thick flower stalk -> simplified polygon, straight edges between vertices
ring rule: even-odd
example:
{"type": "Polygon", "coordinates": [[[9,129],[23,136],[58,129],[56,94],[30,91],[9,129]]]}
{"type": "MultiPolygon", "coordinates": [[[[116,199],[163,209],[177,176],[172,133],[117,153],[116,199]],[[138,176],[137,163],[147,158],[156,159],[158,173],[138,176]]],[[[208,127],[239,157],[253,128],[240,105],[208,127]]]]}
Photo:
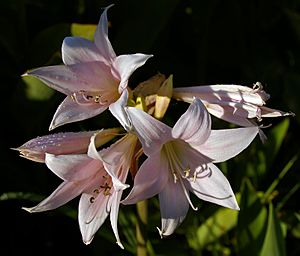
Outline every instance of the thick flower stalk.
{"type": "MultiPolygon", "coordinates": [[[[112,113],[118,115],[114,110],[119,103],[119,99],[127,92],[127,86],[130,75],[138,68],[144,64],[151,55],[138,54],[116,55],[108,38],[108,30],[107,11],[110,6],[104,9],[94,36],[94,42],[78,37],[66,37],[63,42],[62,47],[62,59],[65,65],[48,66],[35,69],[28,72],[25,75],[33,76],[39,79],[55,90],[59,91],[67,96],[57,109],[50,125],[50,130],[67,123],[83,120],[97,115],[101,113],[109,107],[112,113]]],[[[123,117],[116,116],[118,119],[123,117]]]]}
{"type": "Polygon", "coordinates": [[[117,221],[120,202],[123,190],[128,187],[125,183],[137,140],[135,135],[128,134],[109,147],[98,152],[96,148],[95,141],[97,134],[91,136],[91,142],[89,146],[87,154],[56,155],[45,153],[45,162],[49,169],[63,180],[59,187],[47,198],[34,207],[24,209],[30,212],[40,212],[54,209],[63,205],[74,198],[80,195],[78,219],[83,241],[86,244],[90,244],[97,231],[101,226],[109,215],[112,228],[119,246],[123,249],[119,236],[117,226],[117,221]]]}
{"type": "Polygon", "coordinates": [[[178,225],[182,223],[189,209],[189,205],[195,210],[197,209],[190,200],[189,193],[191,192],[201,199],[233,209],[239,209],[234,194],[228,181],[214,163],[222,162],[235,156],[245,149],[257,135],[259,129],[257,126],[222,130],[211,130],[211,118],[203,104],[199,99],[195,99],[188,109],[181,117],[172,128],[159,121],[148,114],[136,108],[127,107],[128,116],[131,122],[133,131],[137,134],[142,144],[144,152],[148,157],[141,166],[134,179],[134,185],[130,193],[122,202],[124,204],[133,204],[159,194],[159,198],[162,222],[160,233],[162,237],[172,234],[178,225]]]}
{"type": "Polygon", "coordinates": [[[261,121],[262,118],[267,117],[277,117],[281,116],[294,115],[293,113],[280,111],[281,110],[272,109],[264,106],[270,97],[263,89],[263,88],[260,82],[255,83],[253,88],[239,85],[229,85],[225,84],[204,86],[174,88],[172,97],[176,99],[191,103],[194,97],[200,98],[210,114],[229,122],[235,124],[242,126],[250,126],[255,125],[255,120],[261,121]]]}

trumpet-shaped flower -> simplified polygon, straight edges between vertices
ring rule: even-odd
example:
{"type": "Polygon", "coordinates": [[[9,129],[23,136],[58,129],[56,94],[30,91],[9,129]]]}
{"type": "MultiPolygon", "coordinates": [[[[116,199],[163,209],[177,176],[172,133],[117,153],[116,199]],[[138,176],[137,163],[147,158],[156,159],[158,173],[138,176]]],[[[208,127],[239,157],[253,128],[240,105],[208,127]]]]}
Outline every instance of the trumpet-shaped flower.
{"type": "Polygon", "coordinates": [[[76,197],[80,195],[78,219],[84,244],[89,244],[97,231],[109,215],[112,228],[119,246],[123,248],[118,234],[117,221],[119,206],[123,190],[128,187],[125,183],[137,139],[135,135],[128,134],[111,146],[98,152],[95,145],[96,134],[92,136],[87,155],[86,154],[56,155],[45,153],[45,162],[49,169],[62,179],[63,181],[55,191],[47,198],[34,207],[24,209],[30,212],[40,212],[54,209],[66,203],[76,197]]]}
{"type": "MultiPolygon", "coordinates": [[[[127,86],[129,77],[138,67],[142,66],[151,55],[137,54],[122,55],[116,56],[108,37],[108,30],[107,11],[110,6],[104,10],[102,14],[94,36],[94,42],[78,37],[66,37],[63,42],[62,47],[62,59],[65,65],[48,66],[35,69],[25,74],[36,77],[45,83],[50,87],[68,96],[63,101],[59,106],[54,116],[50,125],[50,130],[67,123],[83,120],[92,117],[101,113],[109,107],[115,104],[119,104],[118,100],[127,90],[127,86]]],[[[116,113],[112,110],[113,115],[121,115],[124,113],[116,113]]]]}
{"type": "Polygon", "coordinates": [[[264,117],[277,117],[281,116],[294,115],[293,113],[289,113],[278,110],[265,107],[265,103],[270,97],[263,89],[261,83],[257,82],[253,88],[237,85],[218,85],[200,86],[190,87],[174,88],[173,93],[173,98],[191,103],[194,97],[200,98],[206,107],[209,113],[219,118],[237,125],[246,126],[252,126],[253,124],[250,119],[256,118],[260,121],[264,117]]]}
{"type": "Polygon", "coordinates": [[[200,100],[195,99],[184,114],[180,118],[172,128],[157,120],[146,113],[136,108],[128,107],[127,112],[132,125],[133,129],[137,134],[142,144],[144,152],[148,157],[143,163],[137,173],[134,180],[134,185],[130,193],[122,202],[124,204],[132,204],[151,197],[158,194],[159,198],[162,222],[162,226],[160,233],[162,237],[172,234],[177,226],[183,221],[189,209],[189,205],[194,209],[196,209],[190,199],[189,192],[191,192],[201,199],[233,209],[239,209],[234,194],[228,181],[214,163],[225,161],[233,157],[238,154],[248,146],[258,133],[258,127],[250,127],[220,130],[211,130],[211,121],[210,116],[200,100]]]}
{"type": "Polygon", "coordinates": [[[118,134],[120,130],[119,128],[106,129],[106,130],[83,132],[73,132],[57,133],[43,136],[32,139],[17,148],[12,149],[19,151],[21,156],[30,160],[43,163],[45,162],[45,154],[48,153],[56,155],[79,154],[87,152],[91,137],[96,133],[97,133],[95,140],[97,147],[101,146],[108,142],[118,134]]]}

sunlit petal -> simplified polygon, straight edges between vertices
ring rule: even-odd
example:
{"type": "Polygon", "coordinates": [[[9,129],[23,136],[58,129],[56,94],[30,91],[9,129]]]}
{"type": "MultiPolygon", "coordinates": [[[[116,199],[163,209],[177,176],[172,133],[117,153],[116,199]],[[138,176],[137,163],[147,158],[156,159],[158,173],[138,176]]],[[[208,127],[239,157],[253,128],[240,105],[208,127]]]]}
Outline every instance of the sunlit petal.
{"type": "Polygon", "coordinates": [[[239,208],[235,198],[235,196],[228,181],[221,171],[213,164],[207,164],[207,171],[210,172],[210,175],[205,175],[205,173],[198,175],[203,177],[191,178],[189,182],[185,180],[186,187],[189,187],[189,190],[201,199],[213,203],[226,207],[237,210],[239,210],[239,208]]]}
{"type": "Polygon", "coordinates": [[[63,42],[62,47],[62,57],[63,61],[66,65],[70,65],[78,63],[87,62],[100,61],[105,62],[104,58],[100,53],[98,49],[94,43],[86,39],[78,37],[66,37],[63,42]]]}
{"type": "Polygon", "coordinates": [[[86,186],[85,182],[72,182],[64,181],[52,194],[37,205],[35,207],[27,208],[23,207],[23,209],[27,211],[32,213],[35,212],[39,212],[51,210],[55,209],[65,204],[76,197],[82,193],[86,186]]]}
{"type": "Polygon", "coordinates": [[[174,231],[184,220],[189,208],[189,203],[183,190],[180,182],[174,183],[172,179],[166,185],[163,190],[159,193],[159,197],[160,207],[162,222],[162,227],[160,231],[161,237],[171,235],[174,231]]]}
{"type": "Polygon", "coordinates": [[[160,150],[162,144],[167,141],[172,139],[171,132],[171,128],[159,121],[154,118],[145,112],[139,109],[131,107],[127,107],[127,112],[134,131],[136,132],[143,146],[144,152],[147,155],[149,155],[159,150],[160,150]]]}
{"type": "Polygon", "coordinates": [[[46,162],[47,167],[59,177],[64,180],[69,181],[79,181],[87,178],[95,174],[99,169],[104,168],[100,161],[96,161],[85,154],[75,155],[77,154],[71,155],[60,155],[56,156],[51,154],[46,153],[45,164],[46,162]]]}
{"type": "Polygon", "coordinates": [[[108,36],[108,28],[107,11],[109,8],[113,6],[114,5],[109,5],[111,6],[106,7],[103,12],[101,16],[96,30],[94,36],[94,41],[100,53],[108,63],[111,63],[114,58],[116,58],[116,55],[110,42],[108,36]]]}
{"type": "Polygon", "coordinates": [[[150,156],[149,158],[144,161],[136,175],[134,180],[134,184],[132,189],[128,196],[120,203],[127,204],[133,204],[138,202],[149,198],[154,196],[162,191],[166,185],[169,178],[169,168],[167,160],[164,155],[161,155],[160,152],[150,156]]]}
{"type": "Polygon", "coordinates": [[[175,138],[179,138],[189,143],[200,145],[207,140],[210,134],[211,128],[211,119],[206,109],[202,103],[200,99],[195,99],[190,105],[188,109],[180,118],[176,123],[172,130],[172,136],[175,138]]]}
{"type": "Polygon", "coordinates": [[[260,129],[256,126],[251,127],[240,128],[221,130],[212,130],[210,136],[206,142],[202,145],[198,146],[194,146],[194,148],[201,152],[204,155],[210,158],[214,163],[225,161],[235,156],[240,153],[249,146],[249,144],[254,140],[260,129]]]}

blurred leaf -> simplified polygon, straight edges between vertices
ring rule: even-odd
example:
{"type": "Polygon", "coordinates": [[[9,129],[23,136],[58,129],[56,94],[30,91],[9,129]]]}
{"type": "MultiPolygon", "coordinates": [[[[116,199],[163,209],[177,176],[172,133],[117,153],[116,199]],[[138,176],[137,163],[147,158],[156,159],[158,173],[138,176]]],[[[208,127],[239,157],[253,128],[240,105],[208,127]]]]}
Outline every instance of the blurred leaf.
{"type": "Polygon", "coordinates": [[[289,118],[286,118],[283,120],[269,131],[267,134],[268,139],[265,145],[266,147],[264,150],[267,157],[266,159],[268,166],[269,167],[270,167],[274,160],[279,150],[288,130],[290,121],[289,122],[289,118]]]}
{"type": "Polygon", "coordinates": [[[96,30],[97,26],[98,25],[90,24],[84,24],[72,23],[71,26],[71,32],[72,36],[76,36],[85,38],[91,41],[93,41],[94,37],[94,34],[96,30]]]}
{"type": "Polygon", "coordinates": [[[251,255],[256,255],[260,250],[262,246],[266,228],[267,210],[262,204],[259,197],[257,193],[248,179],[244,179],[241,190],[241,195],[240,212],[238,218],[237,232],[238,246],[238,250],[240,254],[244,256],[251,255]]]}
{"type": "Polygon", "coordinates": [[[70,24],[64,23],[59,23],[61,24],[56,24],[45,29],[40,32],[33,40],[30,46],[29,55],[30,66],[33,67],[48,65],[53,64],[57,64],[59,63],[54,63],[52,58],[55,53],[61,51],[61,47],[63,40],[66,36],[70,35],[70,24]],[[48,61],[52,59],[52,62],[48,61]]]}
{"type": "Polygon", "coordinates": [[[264,195],[263,200],[269,200],[270,195],[272,194],[278,184],[283,178],[291,168],[295,162],[298,158],[298,156],[296,155],[290,160],[279,174],[277,178],[275,179],[267,190],[264,195]]]}
{"type": "Polygon", "coordinates": [[[5,192],[7,193],[3,193],[0,197],[0,201],[11,200],[27,200],[35,202],[42,200],[43,197],[40,195],[32,193],[16,192],[5,192]]]}
{"type": "Polygon", "coordinates": [[[262,250],[260,255],[263,256],[270,256],[268,255],[277,256],[282,256],[286,255],[285,249],[285,245],[283,236],[280,224],[280,222],[277,217],[273,207],[273,203],[270,203],[269,206],[268,225],[264,242],[262,250]]]}
{"type": "Polygon", "coordinates": [[[26,84],[26,88],[25,92],[26,96],[29,100],[42,101],[48,100],[54,95],[55,91],[46,85],[38,79],[34,77],[28,76],[24,76],[26,77],[22,77],[23,82],[26,84]]]}
{"type": "Polygon", "coordinates": [[[235,226],[237,222],[238,212],[238,211],[233,210],[224,208],[220,208],[214,215],[208,218],[205,222],[201,224],[197,231],[198,244],[199,244],[201,248],[203,248],[208,244],[217,240],[235,226]]]}

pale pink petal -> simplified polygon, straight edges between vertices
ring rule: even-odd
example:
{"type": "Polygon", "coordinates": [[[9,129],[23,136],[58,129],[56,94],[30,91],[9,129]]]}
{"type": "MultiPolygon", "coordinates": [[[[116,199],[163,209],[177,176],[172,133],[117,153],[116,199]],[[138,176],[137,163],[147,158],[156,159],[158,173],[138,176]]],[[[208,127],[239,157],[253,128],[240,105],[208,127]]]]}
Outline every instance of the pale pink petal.
{"type": "Polygon", "coordinates": [[[115,74],[119,79],[121,81],[119,85],[119,93],[123,93],[121,92],[126,89],[128,80],[131,75],[136,69],[145,64],[145,63],[149,58],[153,56],[154,55],[147,55],[138,53],[136,54],[120,55],[116,57],[116,58],[113,63],[113,66],[115,74]]]}
{"type": "Polygon", "coordinates": [[[131,130],[130,129],[130,122],[128,118],[127,114],[125,110],[125,106],[127,105],[128,97],[128,91],[126,88],[122,93],[119,99],[115,102],[109,105],[109,110],[120,123],[124,128],[127,131],[131,130]]]}
{"type": "Polygon", "coordinates": [[[62,59],[65,65],[70,65],[78,63],[87,62],[100,61],[105,62],[104,58],[103,57],[94,43],[86,39],[79,37],[66,37],[63,42],[62,47],[62,59]]]}
{"type": "Polygon", "coordinates": [[[104,156],[103,158],[101,152],[98,152],[95,146],[95,139],[96,135],[95,135],[93,136],[92,136],[88,151],[88,156],[96,160],[102,164],[105,165],[105,169],[112,179],[114,187],[117,191],[126,189],[129,185],[124,184],[125,180],[124,181],[119,179],[118,175],[120,174],[118,172],[120,169],[128,173],[129,163],[128,166],[124,166],[124,170],[123,167],[124,161],[120,158],[124,157],[124,152],[125,152],[131,149],[127,148],[125,144],[122,144],[123,139],[120,144],[120,140],[111,146],[109,150],[105,150],[104,156]],[[128,167],[127,170],[125,168],[128,167]],[[126,151],[123,150],[126,149],[126,151]]]}
{"type": "Polygon", "coordinates": [[[241,152],[248,147],[250,143],[254,140],[259,131],[259,127],[255,126],[250,127],[219,130],[212,130],[210,136],[206,142],[202,145],[198,146],[190,145],[192,146],[204,155],[210,158],[214,163],[225,161],[235,156],[241,152]]]}
{"type": "Polygon", "coordinates": [[[104,58],[107,62],[107,64],[111,63],[114,58],[116,58],[116,55],[110,42],[108,36],[108,28],[107,11],[109,8],[113,6],[114,5],[109,5],[111,6],[106,7],[103,12],[100,18],[97,28],[95,32],[94,39],[95,44],[97,47],[100,53],[104,58]]]}
{"type": "Polygon", "coordinates": [[[99,170],[104,168],[101,162],[95,160],[89,157],[85,154],[77,155],[60,155],[56,156],[51,154],[46,153],[45,163],[49,169],[62,179],[66,181],[79,181],[87,178],[95,174],[99,170]]]}
{"type": "Polygon", "coordinates": [[[118,220],[119,207],[122,194],[122,191],[120,191],[114,193],[111,198],[111,202],[110,219],[111,225],[115,236],[117,241],[116,242],[123,250],[124,248],[124,247],[121,242],[120,239],[117,226],[118,220]]]}
{"type": "Polygon", "coordinates": [[[86,105],[81,105],[74,101],[71,96],[67,96],[57,109],[54,115],[50,125],[49,130],[52,130],[62,125],[87,119],[95,116],[101,113],[107,109],[109,104],[105,105],[101,105],[98,103],[94,103],[86,105]]]}
{"type": "Polygon", "coordinates": [[[264,107],[261,107],[261,116],[264,117],[272,117],[287,116],[292,115],[290,116],[294,116],[296,115],[292,112],[286,112],[275,109],[273,109],[266,107],[262,106],[264,107]]]}
{"type": "Polygon", "coordinates": [[[171,132],[171,128],[163,123],[159,121],[145,112],[139,109],[131,107],[127,107],[126,110],[133,129],[137,134],[143,146],[144,153],[148,156],[157,151],[161,149],[162,144],[169,140],[172,140],[171,132]]]}
{"type": "Polygon", "coordinates": [[[87,152],[88,146],[90,142],[90,138],[94,133],[100,131],[92,131],[88,132],[73,132],[57,133],[43,136],[32,139],[25,143],[21,146],[14,149],[19,151],[22,156],[30,160],[41,162],[45,162],[45,153],[56,154],[54,155],[69,154],[78,154],[87,152]]]}
{"type": "Polygon", "coordinates": [[[174,138],[178,138],[183,140],[187,142],[187,143],[191,143],[199,145],[206,141],[210,134],[211,128],[211,119],[209,114],[206,109],[202,103],[199,99],[195,98],[193,102],[190,105],[188,109],[180,118],[176,123],[172,130],[172,135],[174,138]]]}
{"type": "Polygon", "coordinates": [[[216,103],[210,103],[204,102],[204,104],[207,109],[209,113],[219,118],[231,123],[242,126],[253,126],[253,123],[247,118],[259,118],[261,117],[260,112],[260,108],[254,105],[243,103],[228,102],[222,103],[224,102],[216,103]]]}
{"type": "Polygon", "coordinates": [[[120,203],[125,204],[134,204],[138,202],[149,198],[154,196],[162,191],[166,185],[168,181],[169,177],[169,165],[167,160],[165,156],[159,152],[152,154],[148,159],[146,159],[143,163],[139,169],[135,177],[134,181],[134,185],[131,191],[127,197],[120,203]]]}
{"type": "Polygon", "coordinates": [[[81,197],[79,202],[78,219],[83,241],[86,244],[90,244],[95,234],[104,222],[109,214],[110,208],[109,201],[110,197],[105,195],[102,193],[99,194],[93,203],[90,202],[92,195],[87,193],[83,193],[81,197]]]}
{"type": "Polygon", "coordinates": [[[250,103],[256,105],[262,106],[269,97],[270,96],[260,88],[254,89],[246,86],[225,84],[220,84],[218,85],[198,86],[190,87],[174,88],[173,97],[179,99],[189,102],[193,101],[193,97],[197,97],[201,99],[210,103],[216,103],[221,101],[224,102],[234,101],[235,102],[245,102],[250,103]]]}
{"type": "Polygon", "coordinates": [[[85,181],[79,182],[72,182],[64,181],[52,194],[37,205],[35,207],[27,208],[23,207],[23,209],[29,212],[40,212],[50,210],[52,210],[61,206],[65,204],[79,195],[80,195],[87,185],[85,181]]]}
{"type": "Polygon", "coordinates": [[[236,210],[239,210],[239,208],[235,198],[235,196],[228,181],[221,171],[213,164],[208,164],[205,173],[200,167],[199,170],[201,173],[196,178],[192,178],[185,182],[187,188],[198,197],[203,200],[236,210]],[[206,174],[209,173],[209,175],[206,174]]]}
{"type": "Polygon", "coordinates": [[[99,61],[95,61],[93,62],[79,63],[71,65],[60,65],[43,67],[35,69],[25,74],[36,77],[45,83],[50,87],[67,95],[70,95],[74,92],[85,90],[86,91],[91,91],[100,92],[109,90],[116,91],[118,87],[119,82],[115,79],[111,73],[111,68],[104,63],[99,61]]]}
{"type": "Polygon", "coordinates": [[[163,190],[159,193],[160,211],[161,211],[162,225],[160,232],[161,237],[167,236],[172,234],[177,227],[182,223],[185,218],[189,208],[189,203],[184,192],[180,182],[175,182],[171,179],[166,185],[163,190]]]}

